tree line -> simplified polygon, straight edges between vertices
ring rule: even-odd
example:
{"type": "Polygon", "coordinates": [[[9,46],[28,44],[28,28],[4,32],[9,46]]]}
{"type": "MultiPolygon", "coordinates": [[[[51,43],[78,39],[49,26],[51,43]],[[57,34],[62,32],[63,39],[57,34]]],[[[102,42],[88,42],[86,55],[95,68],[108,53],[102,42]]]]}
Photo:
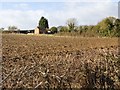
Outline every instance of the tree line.
{"type": "Polygon", "coordinates": [[[79,36],[77,35],[86,36],[102,36],[115,37],[119,37],[120,35],[120,19],[113,17],[109,17],[105,18],[96,25],[85,25],[77,26],[77,20],[75,18],[71,18],[66,21],[66,25],[64,26],[55,27],[55,26],[50,28],[49,30],[49,26],[48,21],[46,18],[42,17],[41,18],[39,22],[39,26],[44,32],[48,31],[52,31],[50,32],[63,35],[72,35],[77,36],[75,35],[79,36]]]}
{"type": "MultiPolygon", "coordinates": [[[[103,36],[112,37],[119,37],[120,35],[120,19],[113,17],[107,17],[102,20],[95,25],[79,25],[78,27],[77,23],[77,19],[73,18],[69,18],[66,22],[66,25],[64,26],[57,26],[59,27],[54,26],[50,28],[49,27],[48,19],[46,19],[46,18],[42,16],[39,21],[38,26],[38,27],[41,31],[41,33],[48,34],[54,34],[63,35],[82,36],[87,36],[91,37],[98,36],[105,37],[103,36]]],[[[20,29],[19,29],[15,26],[9,26],[8,29],[8,31],[12,31],[10,32],[16,31],[20,31],[20,29]]],[[[4,28],[0,28],[1,32],[4,28]]]]}

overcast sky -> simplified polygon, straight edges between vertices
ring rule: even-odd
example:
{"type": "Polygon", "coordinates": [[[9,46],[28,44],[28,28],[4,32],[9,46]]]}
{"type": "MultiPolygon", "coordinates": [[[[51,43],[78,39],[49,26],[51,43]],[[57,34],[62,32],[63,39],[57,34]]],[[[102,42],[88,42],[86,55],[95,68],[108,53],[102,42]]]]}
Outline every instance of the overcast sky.
{"type": "Polygon", "coordinates": [[[49,25],[50,27],[55,26],[67,25],[66,24],[66,20],[70,18],[76,18],[78,23],[78,25],[91,25],[96,24],[104,18],[110,16],[118,17],[118,1],[120,0],[105,0],[107,1],[99,0],[77,0],[73,1],[67,0],[63,0],[55,2],[54,0],[34,0],[24,1],[26,0],[21,0],[20,2],[17,0],[1,0],[0,3],[0,27],[2,27],[6,28],[11,25],[14,25],[21,29],[34,29],[38,24],[39,19],[43,16],[48,19],[49,25]]]}

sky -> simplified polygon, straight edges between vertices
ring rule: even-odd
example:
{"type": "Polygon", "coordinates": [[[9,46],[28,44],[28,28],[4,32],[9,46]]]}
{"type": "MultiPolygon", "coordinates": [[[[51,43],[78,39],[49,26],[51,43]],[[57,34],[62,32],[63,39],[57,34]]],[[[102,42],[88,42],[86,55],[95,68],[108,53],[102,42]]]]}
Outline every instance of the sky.
{"type": "Polygon", "coordinates": [[[41,17],[43,16],[48,19],[49,25],[49,27],[56,26],[64,26],[66,25],[66,21],[70,18],[76,18],[77,22],[77,25],[94,25],[101,21],[103,19],[110,16],[114,16],[114,17],[118,18],[118,4],[119,0],[98,0],[73,0],[75,1],[65,0],[56,1],[54,0],[22,0],[1,0],[0,3],[0,27],[6,28],[9,26],[16,26],[20,29],[32,29],[36,28],[41,17]]]}

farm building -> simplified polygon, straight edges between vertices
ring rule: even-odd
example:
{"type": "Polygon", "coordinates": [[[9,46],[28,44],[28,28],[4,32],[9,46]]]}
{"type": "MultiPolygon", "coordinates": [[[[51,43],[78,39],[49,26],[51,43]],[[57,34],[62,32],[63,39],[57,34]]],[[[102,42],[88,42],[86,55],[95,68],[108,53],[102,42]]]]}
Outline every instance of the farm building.
{"type": "Polygon", "coordinates": [[[34,30],[20,30],[19,33],[23,34],[34,33],[34,30]]]}
{"type": "Polygon", "coordinates": [[[40,34],[40,31],[38,27],[32,30],[20,30],[20,32],[18,33],[25,34],[40,34]]]}
{"type": "Polygon", "coordinates": [[[38,27],[37,26],[34,30],[34,34],[42,34],[42,33],[46,34],[50,34],[52,32],[47,28],[44,30],[43,30],[38,27]]]}
{"type": "Polygon", "coordinates": [[[13,33],[26,34],[43,34],[41,33],[47,34],[51,34],[51,31],[49,29],[43,30],[42,30],[38,27],[34,28],[36,29],[27,30],[25,29],[13,31],[5,30],[2,32],[7,33],[13,33]]]}
{"type": "Polygon", "coordinates": [[[40,34],[40,31],[38,27],[36,29],[35,27],[34,34],[40,34]]]}

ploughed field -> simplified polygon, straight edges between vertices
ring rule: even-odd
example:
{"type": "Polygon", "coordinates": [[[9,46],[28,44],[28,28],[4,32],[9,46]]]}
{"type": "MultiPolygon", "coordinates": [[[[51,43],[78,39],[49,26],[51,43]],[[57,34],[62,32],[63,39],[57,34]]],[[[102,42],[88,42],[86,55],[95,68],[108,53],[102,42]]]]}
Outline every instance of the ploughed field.
{"type": "Polygon", "coordinates": [[[46,36],[24,35],[14,35],[10,34],[8,35],[3,35],[2,38],[2,80],[0,83],[1,84],[3,88],[45,88],[49,89],[51,88],[58,89],[62,88],[60,89],[67,88],[65,89],[78,88],[95,88],[100,89],[98,88],[104,89],[102,88],[120,89],[120,68],[119,51],[119,47],[118,38],[91,38],[83,37],[85,38],[79,37],[64,37],[46,36]]]}

